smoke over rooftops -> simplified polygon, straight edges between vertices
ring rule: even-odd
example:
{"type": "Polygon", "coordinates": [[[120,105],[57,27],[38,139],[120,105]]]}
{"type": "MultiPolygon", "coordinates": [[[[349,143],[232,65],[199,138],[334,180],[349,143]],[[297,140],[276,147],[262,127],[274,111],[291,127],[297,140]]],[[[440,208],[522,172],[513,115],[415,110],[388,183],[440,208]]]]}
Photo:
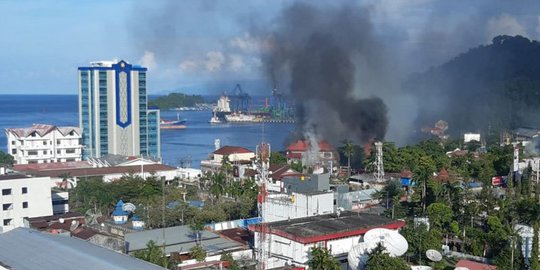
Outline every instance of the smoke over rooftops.
{"type": "Polygon", "coordinates": [[[388,123],[386,106],[380,98],[373,96],[366,98],[357,98],[368,94],[356,93],[369,85],[358,81],[356,77],[358,64],[362,64],[362,71],[372,72],[381,70],[382,45],[375,39],[367,8],[348,4],[337,7],[318,7],[303,3],[294,3],[283,10],[276,20],[275,28],[269,30],[255,31],[254,36],[267,36],[270,45],[266,49],[263,62],[267,70],[268,76],[274,85],[289,90],[297,103],[297,114],[298,126],[305,137],[325,138],[334,142],[349,139],[357,143],[364,143],[374,138],[383,139],[386,133],[388,123]]]}

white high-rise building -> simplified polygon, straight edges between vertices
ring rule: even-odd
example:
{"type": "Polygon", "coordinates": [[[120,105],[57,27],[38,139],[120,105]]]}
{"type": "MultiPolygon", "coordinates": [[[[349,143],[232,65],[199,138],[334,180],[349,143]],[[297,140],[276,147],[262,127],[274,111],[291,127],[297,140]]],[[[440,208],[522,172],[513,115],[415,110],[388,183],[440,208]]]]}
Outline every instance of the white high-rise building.
{"type": "Polygon", "coordinates": [[[91,62],[89,67],[78,67],[79,95],[79,123],[83,131],[83,159],[90,158],[98,158],[107,154],[114,154],[128,156],[142,156],[160,157],[160,149],[159,110],[149,110],[147,104],[146,74],[147,68],[136,65],[132,65],[125,61],[105,61],[91,62]]]}
{"type": "Polygon", "coordinates": [[[80,141],[82,137],[82,132],[80,128],[76,127],[57,127],[52,125],[40,124],[35,124],[28,128],[10,128],[6,129],[7,145],[8,153],[14,157],[15,164],[44,163],[75,161],[81,161],[82,147],[80,141]]]}
{"type": "Polygon", "coordinates": [[[53,209],[51,195],[51,181],[49,177],[30,177],[22,175],[14,175],[0,174],[0,203],[2,207],[0,210],[0,232],[5,232],[15,228],[24,226],[23,219],[26,217],[31,218],[33,217],[48,216],[53,214],[53,209]]]}

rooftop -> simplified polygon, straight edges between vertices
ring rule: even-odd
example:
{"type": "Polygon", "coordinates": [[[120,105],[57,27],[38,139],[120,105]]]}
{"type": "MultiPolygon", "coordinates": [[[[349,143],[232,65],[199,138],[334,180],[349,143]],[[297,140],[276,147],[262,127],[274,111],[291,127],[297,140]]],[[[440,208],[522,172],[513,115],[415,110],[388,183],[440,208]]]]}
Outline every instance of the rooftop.
{"type": "MultiPolygon", "coordinates": [[[[127,233],[125,237],[128,252],[132,252],[137,250],[146,249],[146,245],[151,239],[159,246],[164,245],[163,236],[165,236],[165,251],[168,255],[172,252],[178,252],[181,254],[188,253],[191,248],[196,245],[196,237],[194,233],[188,225],[178,226],[161,229],[147,230],[139,232],[127,233]]],[[[210,254],[239,249],[243,249],[245,247],[237,242],[225,238],[215,233],[204,230],[200,232],[200,241],[205,250],[210,254]]]]}
{"type": "MultiPolygon", "coordinates": [[[[296,142],[290,145],[287,149],[289,151],[299,151],[303,152],[308,150],[310,143],[306,140],[297,140],[296,142]]],[[[323,151],[327,152],[332,151],[334,150],[330,143],[324,140],[320,140],[318,144],[319,144],[319,151],[323,151]]]]}
{"type": "Polygon", "coordinates": [[[21,179],[30,178],[30,177],[25,175],[19,174],[2,174],[4,175],[0,175],[0,181],[3,180],[12,180],[21,179]]]}
{"type": "Polygon", "coordinates": [[[107,269],[112,270],[130,269],[147,270],[152,270],[165,269],[149,263],[87,242],[80,239],[59,235],[55,235],[41,232],[25,228],[17,228],[0,235],[0,265],[8,269],[27,270],[39,269],[44,270],[76,269],[81,270],[107,269]]]}
{"type": "MultiPolygon", "coordinates": [[[[338,218],[336,214],[322,215],[267,223],[267,227],[270,233],[275,234],[288,239],[305,244],[365,234],[369,230],[375,228],[399,229],[405,225],[405,221],[398,220],[394,220],[381,216],[343,211],[338,218]]],[[[249,228],[256,231],[260,231],[260,225],[254,225],[249,228]]]]}
{"type": "Polygon", "coordinates": [[[35,132],[37,134],[42,137],[55,130],[58,130],[61,134],[65,136],[72,131],[80,135],[82,132],[81,128],[77,127],[58,127],[53,125],[43,124],[34,124],[30,127],[26,128],[7,128],[5,132],[11,133],[19,137],[27,137],[35,132]]]}
{"type": "Polygon", "coordinates": [[[225,146],[213,152],[214,154],[223,155],[239,154],[250,153],[254,153],[254,152],[248,149],[242,147],[234,146],[225,146]]]}
{"type": "Polygon", "coordinates": [[[464,267],[470,270],[494,270],[498,268],[495,266],[482,263],[480,263],[468,260],[463,259],[459,261],[458,262],[455,266],[458,267],[464,267]]]}
{"type": "MultiPolygon", "coordinates": [[[[141,166],[136,165],[136,166],[105,167],[99,168],[84,168],[62,169],[55,170],[37,171],[33,172],[38,176],[61,177],[67,174],[72,177],[91,176],[101,176],[109,174],[122,174],[137,173],[141,171],[141,166]]],[[[165,171],[176,170],[176,168],[169,166],[161,164],[152,164],[143,166],[144,172],[150,172],[165,171]]]]}
{"type": "Polygon", "coordinates": [[[23,164],[17,164],[13,165],[13,169],[17,171],[23,171],[30,172],[34,171],[57,170],[65,169],[88,168],[93,167],[86,161],[72,161],[70,162],[63,162],[45,163],[23,164]]]}

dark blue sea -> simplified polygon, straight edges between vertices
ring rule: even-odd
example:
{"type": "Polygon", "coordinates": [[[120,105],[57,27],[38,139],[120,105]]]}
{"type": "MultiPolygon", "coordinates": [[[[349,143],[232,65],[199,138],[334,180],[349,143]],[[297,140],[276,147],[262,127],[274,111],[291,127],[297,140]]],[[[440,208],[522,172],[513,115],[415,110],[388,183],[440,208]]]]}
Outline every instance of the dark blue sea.
{"type": "MultiPolygon", "coordinates": [[[[161,150],[164,163],[173,166],[179,166],[182,161],[184,166],[191,162],[191,167],[199,168],[201,159],[206,159],[214,149],[214,139],[221,139],[221,146],[228,145],[241,146],[253,150],[263,137],[263,128],[265,140],[271,144],[273,151],[283,150],[285,142],[294,128],[294,124],[278,124],[272,123],[258,124],[224,124],[212,125],[207,122],[212,115],[210,111],[181,111],[179,117],[187,120],[187,128],[180,130],[161,130],[161,150]]],[[[0,95],[0,144],[0,150],[6,151],[7,147],[5,128],[28,127],[35,123],[41,123],[62,126],[66,125],[73,126],[78,126],[78,104],[76,95],[0,95]]],[[[162,111],[161,116],[165,119],[176,120],[178,111],[162,111]]]]}

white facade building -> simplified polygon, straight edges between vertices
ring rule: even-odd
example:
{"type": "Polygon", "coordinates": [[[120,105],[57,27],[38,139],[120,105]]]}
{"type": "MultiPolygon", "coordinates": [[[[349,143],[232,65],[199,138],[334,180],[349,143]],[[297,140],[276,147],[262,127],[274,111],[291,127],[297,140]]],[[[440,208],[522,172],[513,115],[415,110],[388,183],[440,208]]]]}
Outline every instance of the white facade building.
{"type": "Polygon", "coordinates": [[[310,257],[310,249],[314,247],[324,247],[344,266],[349,251],[362,240],[362,236],[372,228],[384,228],[397,230],[405,226],[405,221],[394,220],[381,216],[361,214],[345,211],[339,215],[333,214],[308,217],[254,225],[249,227],[254,233],[254,243],[256,255],[261,248],[265,251],[264,258],[257,258],[258,261],[264,260],[266,270],[286,266],[307,267],[310,257]],[[264,237],[260,236],[262,231],[266,232],[264,237]]]}
{"type": "Polygon", "coordinates": [[[82,137],[82,130],[77,127],[57,127],[52,125],[40,124],[35,124],[28,128],[10,128],[6,129],[7,145],[8,152],[13,156],[16,164],[43,163],[77,161],[81,161],[82,147],[80,141],[82,137]]]}
{"type": "Polygon", "coordinates": [[[465,133],[464,136],[464,143],[469,143],[467,142],[475,141],[480,142],[481,138],[481,135],[478,133],[465,133]]]}
{"type": "Polygon", "coordinates": [[[267,197],[263,205],[263,222],[272,222],[321,215],[334,213],[334,206],[333,202],[334,198],[334,194],[331,190],[327,192],[323,191],[303,194],[305,193],[292,193],[291,195],[285,194],[272,194],[267,197]]]}
{"type": "Polygon", "coordinates": [[[23,219],[26,217],[32,218],[33,217],[48,216],[53,214],[50,183],[50,177],[29,177],[22,175],[0,175],[0,203],[2,207],[0,210],[0,232],[5,232],[15,228],[24,226],[23,219]]]}

